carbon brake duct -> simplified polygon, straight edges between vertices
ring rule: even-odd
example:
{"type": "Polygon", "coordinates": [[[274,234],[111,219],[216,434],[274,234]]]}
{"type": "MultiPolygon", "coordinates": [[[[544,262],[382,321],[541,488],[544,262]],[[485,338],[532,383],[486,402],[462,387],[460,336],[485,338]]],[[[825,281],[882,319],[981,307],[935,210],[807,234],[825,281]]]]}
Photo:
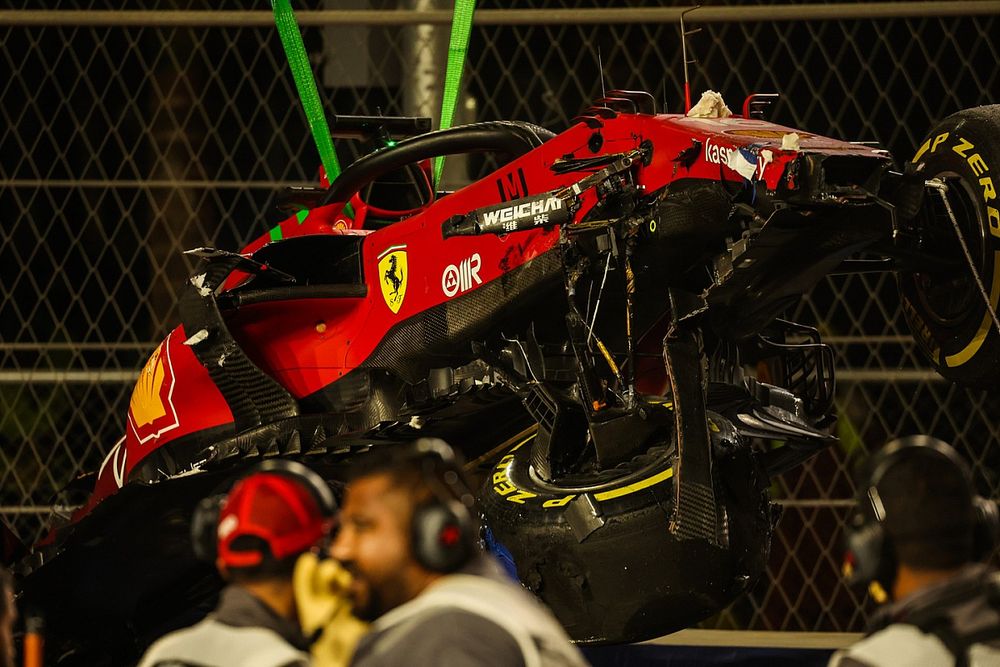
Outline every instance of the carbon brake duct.
{"type": "MultiPolygon", "coordinates": [[[[550,481],[564,472],[571,460],[579,455],[579,444],[587,440],[587,416],[584,407],[564,394],[548,382],[544,358],[532,325],[528,330],[527,341],[519,347],[529,373],[535,379],[523,400],[524,407],[538,425],[538,430],[531,449],[531,463],[534,469],[543,480],[550,481]]],[[[581,388],[590,401],[601,395],[590,365],[577,354],[574,359],[575,376],[581,378],[581,388]]],[[[568,316],[569,334],[576,350],[576,345],[582,345],[582,321],[577,317],[568,316]]]]}
{"type": "MultiPolygon", "coordinates": [[[[192,278],[184,284],[179,303],[181,322],[188,339],[185,343],[199,360],[222,395],[233,414],[235,431],[239,434],[256,427],[299,415],[298,404],[289,392],[276,381],[255,365],[232,336],[221,314],[215,293],[234,270],[255,270],[254,265],[267,267],[234,253],[206,248],[200,248],[188,253],[201,258],[192,278]]],[[[281,273],[293,282],[293,277],[281,273]]]]}
{"type": "Polygon", "coordinates": [[[543,480],[551,480],[563,472],[567,464],[578,452],[572,447],[573,443],[585,442],[587,421],[582,407],[560,395],[544,382],[532,384],[528,395],[524,400],[524,406],[538,425],[538,430],[532,445],[530,460],[533,468],[543,480]]]}
{"type": "Polygon", "coordinates": [[[672,390],[677,447],[673,478],[674,482],[675,504],[670,526],[671,533],[681,540],[702,539],[717,547],[724,547],[714,489],[712,448],[706,412],[707,378],[703,362],[702,343],[699,330],[692,321],[706,309],[705,301],[690,293],[671,288],[669,295],[671,314],[671,325],[663,342],[663,355],[672,390]]]}

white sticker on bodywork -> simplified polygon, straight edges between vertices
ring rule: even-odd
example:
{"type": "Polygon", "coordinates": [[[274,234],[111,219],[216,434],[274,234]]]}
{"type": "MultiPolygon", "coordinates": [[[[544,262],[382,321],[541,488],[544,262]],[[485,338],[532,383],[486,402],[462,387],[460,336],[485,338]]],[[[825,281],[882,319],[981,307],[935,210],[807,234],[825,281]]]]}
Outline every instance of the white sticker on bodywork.
{"type": "Polygon", "coordinates": [[[748,155],[749,152],[744,149],[740,149],[729,152],[727,166],[747,180],[753,180],[757,171],[757,159],[750,159],[757,156],[748,155]]]}
{"type": "Polygon", "coordinates": [[[208,338],[209,332],[205,329],[201,329],[183,342],[184,345],[189,346],[194,346],[208,338]]]}
{"type": "Polygon", "coordinates": [[[762,179],[767,166],[773,161],[773,152],[767,149],[764,149],[760,151],[757,162],[758,166],[757,179],[762,179]]]}
{"type": "Polygon", "coordinates": [[[800,150],[801,137],[795,132],[783,134],[781,148],[783,150],[800,150]]]}

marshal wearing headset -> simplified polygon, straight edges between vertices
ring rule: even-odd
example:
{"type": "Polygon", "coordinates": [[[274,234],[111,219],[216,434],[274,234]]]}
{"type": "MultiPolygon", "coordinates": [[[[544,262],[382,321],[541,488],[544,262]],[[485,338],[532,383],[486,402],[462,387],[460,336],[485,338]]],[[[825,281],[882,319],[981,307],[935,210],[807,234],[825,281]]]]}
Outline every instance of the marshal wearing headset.
{"type": "Polygon", "coordinates": [[[837,667],[877,666],[1000,665],[1000,575],[981,562],[993,553],[1000,530],[996,503],[977,495],[969,468],[952,447],[930,436],[910,436],[889,443],[869,461],[866,477],[859,486],[857,505],[847,525],[844,572],[851,583],[866,586],[874,600],[884,605],[873,620],[868,637],[848,649],[836,653],[830,663],[837,667]]]}
{"type": "Polygon", "coordinates": [[[302,555],[319,549],[328,537],[337,507],[331,489],[318,474],[298,462],[273,460],[252,468],[226,493],[206,498],[197,508],[191,524],[194,552],[200,559],[213,563],[228,584],[221,594],[218,606],[207,618],[193,626],[169,634],[155,642],[144,655],[139,667],[220,667],[237,664],[248,667],[305,667],[311,664],[308,643],[299,626],[292,577],[296,563],[302,555]]]}
{"type": "Polygon", "coordinates": [[[451,448],[441,440],[421,439],[404,448],[394,447],[383,455],[373,451],[362,456],[346,488],[339,529],[330,553],[355,578],[350,590],[355,615],[372,622],[371,632],[361,640],[351,664],[357,667],[380,665],[471,665],[576,667],[587,664],[550,612],[500,569],[497,563],[479,549],[479,527],[474,506],[474,495],[451,448]]]}

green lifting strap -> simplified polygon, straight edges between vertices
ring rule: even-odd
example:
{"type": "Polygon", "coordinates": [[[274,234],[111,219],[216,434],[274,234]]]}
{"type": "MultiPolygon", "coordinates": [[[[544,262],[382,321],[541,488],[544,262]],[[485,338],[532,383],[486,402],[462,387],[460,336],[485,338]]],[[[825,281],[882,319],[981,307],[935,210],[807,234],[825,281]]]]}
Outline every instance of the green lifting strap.
{"type": "Polygon", "coordinates": [[[311,67],[308,60],[300,31],[289,0],[271,0],[277,29],[292,71],[297,90],[325,171],[329,182],[333,182],[341,171],[311,67]]]}
{"type": "MultiPolygon", "coordinates": [[[[455,0],[444,87],[441,112],[440,129],[445,129],[451,126],[458,96],[469,44],[475,6],[475,0],[455,0]]],[[[444,165],[444,155],[434,159],[434,186],[439,187],[444,165]]]]}

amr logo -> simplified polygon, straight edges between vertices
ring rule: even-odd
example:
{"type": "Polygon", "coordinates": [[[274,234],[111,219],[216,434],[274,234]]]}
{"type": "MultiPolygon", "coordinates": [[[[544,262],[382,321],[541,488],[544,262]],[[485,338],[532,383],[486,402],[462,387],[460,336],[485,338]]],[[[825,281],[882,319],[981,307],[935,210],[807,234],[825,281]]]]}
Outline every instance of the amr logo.
{"type": "Polygon", "coordinates": [[[393,313],[398,313],[405,297],[408,274],[406,245],[389,247],[378,256],[378,269],[380,277],[381,290],[386,304],[393,313]]]}

